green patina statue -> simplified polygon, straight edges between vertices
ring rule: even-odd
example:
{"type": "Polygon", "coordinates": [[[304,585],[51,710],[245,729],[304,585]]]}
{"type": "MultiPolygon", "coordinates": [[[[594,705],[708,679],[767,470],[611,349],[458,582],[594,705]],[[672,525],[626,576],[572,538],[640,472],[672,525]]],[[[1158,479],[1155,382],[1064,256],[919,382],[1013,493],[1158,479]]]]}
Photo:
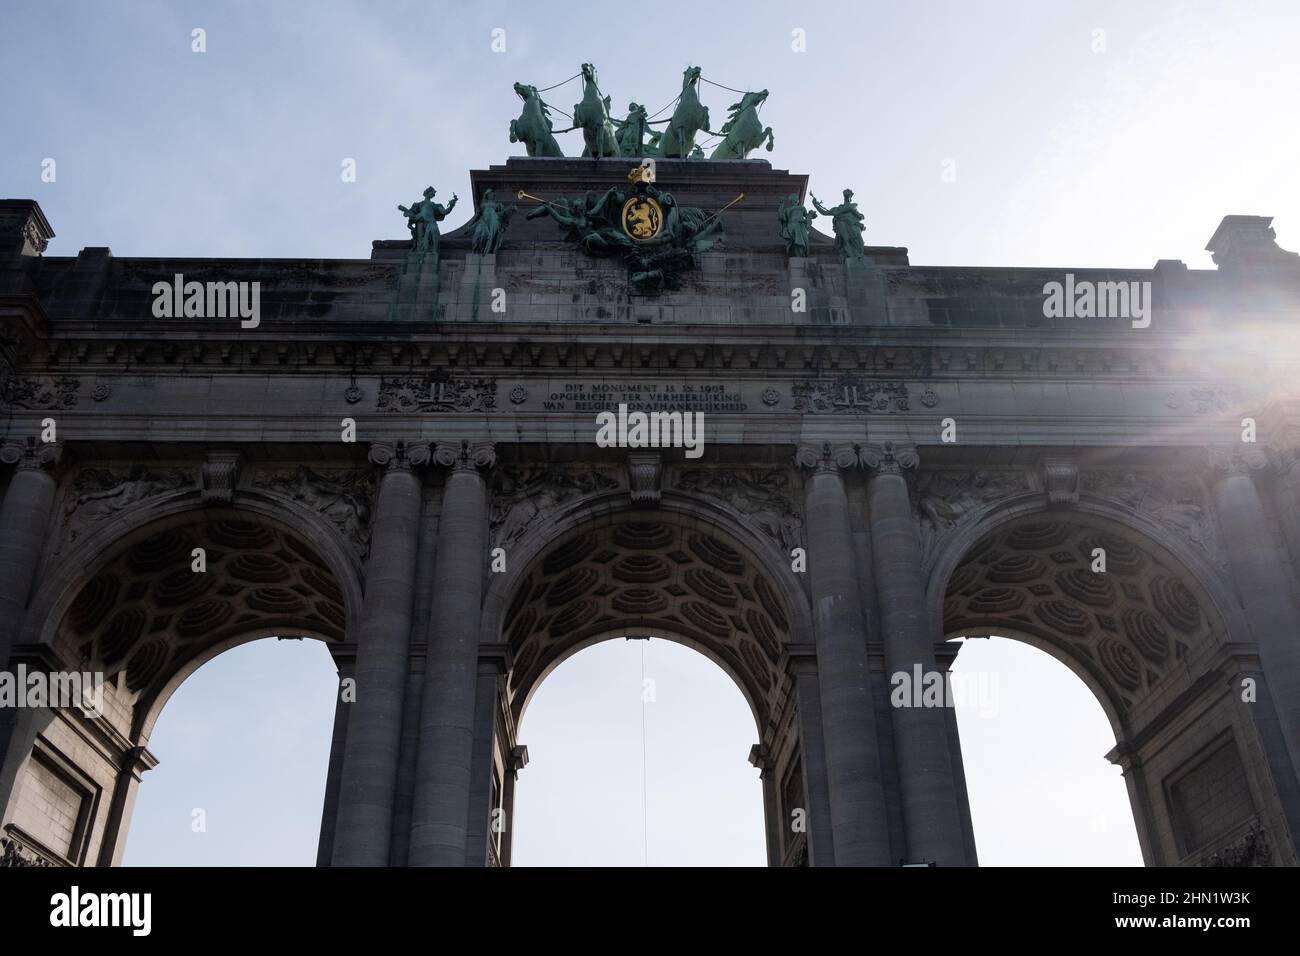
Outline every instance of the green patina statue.
{"type": "Polygon", "coordinates": [[[745,93],[740,102],[728,108],[732,115],[719,132],[726,137],[724,141],[715,149],[710,158],[715,159],[743,159],[766,140],[766,151],[773,151],[774,137],[770,127],[763,127],[757,111],[769,95],[767,90],[745,93]]]}
{"type": "Polygon", "coordinates": [[[495,201],[493,189],[487,189],[484,193],[477,212],[469,224],[471,228],[471,251],[476,254],[485,255],[495,254],[503,244],[515,206],[495,201]]]}
{"type": "Polygon", "coordinates": [[[780,226],[780,234],[786,245],[788,255],[792,257],[808,257],[808,239],[812,221],[818,215],[805,209],[797,193],[791,193],[787,198],[778,211],[780,226]]]}
{"type": "Polygon", "coordinates": [[[709,132],[709,111],[699,101],[698,88],[702,68],[693,66],[684,71],[680,95],[675,109],[659,144],[660,154],[665,158],[685,158],[690,157],[696,134],[701,131],[709,132]]]}
{"type": "MultiPolygon", "coordinates": [[[[583,100],[574,107],[573,126],[559,132],[582,129],[584,141],[583,157],[609,158],[620,157],[705,158],[704,150],[694,141],[700,132],[723,138],[709,159],[742,159],[765,142],[768,152],[774,148],[772,128],[763,126],[757,112],[769,95],[767,90],[743,93],[741,101],[731,106],[729,120],[717,134],[709,129],[709,111],[700,101],[701,68],[693,66],[684,71],[681,90],[669,120],[650,120],[644,104],[630,103],[626,119],[620,120],[610,117],[611,97],[602,94],[594,65],[585,62],[574,78],[582,78],[583,100]],[[655,131],[651,126],[665,126],[655,131]]],[[[510,123],[510,142],[523,142],[529,156],[560,157],[564,154],[556,141],[548,107],[536,87],[515,82],[514,91],[525,103],[520,117],[510,123]]]]}
{"type": "Polygon", "coordinates": [[[644,141],[650,131],[646,107],[633,102],[629,104],[627,118],[622,121],[615,121],[619,128],[617,139],[620,154],[629,157],[642,158],[650,154],[644,141]]]}
{"type": "Polygon", "coordinates": [[[563,153],[552,132],[553,128],[548,110],[535,87],[515,82],[514,91],[524,102],[523,110],[519,118],[510,123],[510,142],[524,142],[528,156],[562,157],[563,153]]]}
{"type": "Polygon", "coordinates": [[[837,251],[845,260],[865,258],[863,237],[865,217],[858,211],[857,203],[852,202],[853,192],[846,188],[843,192],[843,203],[830,209],[825,208],[813,195],[812,200],[815,209],[821,214],[832,218],[837,251]]]}
{"type": "Polygon", "coordinates": [[[432,253],[436,256],[438,251],[439,231],[437,224],[449,215],[458,200],[454,193],[451,200],[445,207],[433,201],[436,191],[433,187],[428,187],[423,193],[423,199],[413,203],[410,208],[399,204],[398,208],[406,217],[407,223],[413,239],[412,252],[420,256],[432,253]]]}
{"type": "Polygon", "coordinates": [[[573,120],[575,126],[583,130],[585,146],[582,157],[619,157],[619,146],[609,114],[610,96],[602,97],[598,84],[597,74],[593,64],[583,63],[581,69],[583,84],[583,100],[574,107],[573,120]]]}
{"type": "Polygon", "coordinates": [[[654,294],[676,285],[682,273],[698,266],[698,256],[715,245],[721,238],[722,219],[699,208],[679,206],[673,196],[642,180],[630,190],[615,186],[599,196],[594,192],[554,201],[542,200],[542,205],[526,214],[530,220],[547,214],[564,230],[566,239],[577,244],[584,253],[595,257],[620,257],[625,263],[633,290],[643,294],[654,294]]]}

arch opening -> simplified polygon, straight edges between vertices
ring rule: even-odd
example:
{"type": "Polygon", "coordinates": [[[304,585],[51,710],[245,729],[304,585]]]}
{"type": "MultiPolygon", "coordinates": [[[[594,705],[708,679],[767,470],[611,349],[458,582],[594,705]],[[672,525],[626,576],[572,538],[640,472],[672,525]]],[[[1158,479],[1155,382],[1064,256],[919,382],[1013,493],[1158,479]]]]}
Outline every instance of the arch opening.
{"type": "Polygon", "coordinates": [[[766,862],[762,783],[745,757],[754,735],[752,711],[730,675],[683,643],[646,636],[645,640],[604,639],[571,655],[545,678],[521,720],[521,739],[527,741],[531,759],[516,788],[516,836],[511,865],[762,865],[766,862]]]}
{"type": "Polygon", "coordinates": [[[1121,520],[1083,510],[987,515],[977,534],[970,533],[940,587],[944,638],[1002,637],[1027,644],[1055,657],[1085,683],[1106,714],[1116,743],[1104,756],[1122,769],[1143,858],[1148,865],[1196,865],[1246,854],[1263,863],[1271,856],[1253,850],[1277,831],[1280,809],[1263,754],[1257,714],[1235,692],[1245,661],[1233,648],[1215,582],[1177,555],[1177,546],[1121,520]]]}
{"type": "Polygon", "coordinates": [[[80,582],[47,600],[50,616],[42,625],[43,642],[25,651],[45,670],[91,675],[98,689],[91,707],[56,706],[25,712],[15,728],[6,768],[5,836],[27,856],[60,865],[116,865],[122,861],[128,827],[141,777],[159,762],[148,746],[155,722],[174,691],[201,666],[231,648],[266,637],[308,638],[335,645],[344,641],[350,597],[336,573],[304,534],[285,523],[252,511],[212,508],[179,513],[139,526],[93,560],[80,582]]]}
{"type": "MultiPolygon", "coordinates": [[[[509,649],[512,666],[502,686],[495,731],[491,807],[509,813],[520,751],[515,731],[541,682],[571,657],[612,637],[651,636],[695,650],[718,666],[737,687],[748,706],[757,735],[749,740],[750,762],[764,773],[767,861],[796,864],[807,861],[804,834],[784,834],[773,824],[783,805],[802,806],[803,783],[795,702],[785,670],[784,650],[800,625],[797,610],[770,573],[769,558],[744,541],[740,530],[664,508],[608,512],[553,533],[545,546],[537,548],[501,599],[493,631],[509,649]]],[[[497,834],[488,847],[489,864],[509,862],[509,837],[497,834]]]]}
{"type": "Polygon", "coordinates": [[[1142,865],[1142,856],[1121,771],[1103,757],[1116,745],[1113,730],[1094,694],[1063,664],[1026,642],[994,637],[963,641],[951,673],[957,687],[955,715],[958,724],[975,842],[981,866],[1053,866],[1142,865]]]}
{"type": "Polygon", "coordinates": [[[231,648],[206,662],[184,681],[162,709],[150,738],[150,749],[159,757],[159,765],[149,772],[137,798],[123,860],[125,866],[312,866],[318,861],[319,821],[310,810],[323,805],[339,679],[332,657],[319,642],[262,638],[231,648]]]}

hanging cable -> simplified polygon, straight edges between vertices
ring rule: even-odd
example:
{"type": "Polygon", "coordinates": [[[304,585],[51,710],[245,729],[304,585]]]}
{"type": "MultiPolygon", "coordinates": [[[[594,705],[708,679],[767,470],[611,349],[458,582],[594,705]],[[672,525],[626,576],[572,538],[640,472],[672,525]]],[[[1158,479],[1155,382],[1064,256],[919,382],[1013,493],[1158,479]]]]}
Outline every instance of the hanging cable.
{"type": "Polygon", "coordinates": [[[725,86],[707,79],[701,76],[700,81],[705,82],[731,92],[741,94],[742,96],[751,91],[744,91],[725,86]]]}
{"type": "Polygon", "coordinates": [[[672,107],[680,100],[681,95],[680,93],[672,99],[667,105],[655,113],[648,117],[648,120],[652,120],[672,107]]]}
{"type": "Polygon", "coordinates": [[[643,867],[648,867],[648,814],[647,755],[645,709],[646,705],[645,694],[645,647],[648,641],[641,644],[641,714],[642,748],[643,804],[643,867]]]}
{"type": "Polygon", "coordinates": [[[540,93],[549,91],[564,85],[582,75],[581,72],[563,81],[552,86],[537,90],[536,92],[540,93]]]}

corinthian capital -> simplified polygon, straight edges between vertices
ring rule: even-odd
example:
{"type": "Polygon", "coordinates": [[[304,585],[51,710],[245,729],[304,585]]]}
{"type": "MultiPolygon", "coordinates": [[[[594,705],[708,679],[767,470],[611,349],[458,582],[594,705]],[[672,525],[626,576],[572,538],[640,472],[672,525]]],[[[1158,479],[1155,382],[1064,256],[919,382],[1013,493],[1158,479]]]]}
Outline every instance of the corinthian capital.
{"type": "Polygon", "coordinates": [[[1217,479],[1235,475],[1247,475],[1268,466],[1268,458],[1262,448],[1255,444],[1238,443],[1233,445],[1211,446],[1207,449],[1208,464],[1217,479]]]}
{"type": "Polygon", "coordinates": [[[368,460],[372,463],[388,470],[401,470],[408,471],[413,468],[427,464],[431,459],[430,445],[426,442],[410,442],[400,439],[392,442],[382,441],[372,442],[368,452],[368,460]]]}
{"type": "Polygon", "coordinates": [[[473,470],[491,468],[495,462],[495,444],[489,441],[439,441],[435,443],[432,457],[436,464],[456,470],[473,470]]]}
{"type": "Polygon", "coordinates": [[[850,469],[858,464],[858,454],[856,446],[850,443],[831,444],[827,442],[819,444],[803,443],[798,446],[793,459],[797,467],[808,469],[817,473],[837,473],[842,469],[850,469]]]}
{"type": "Polygon", "coordinates": [[[7,439],[0,446],[0,461],[9,464],[16,464],[19,470],[50,468],[58,464],[62,456],[62,441],[44,442],[37,442],[35,438],[29,437],[25,439],[7,439]]]}
{"type": "Polygon", "coordinates": [[[859,448],[859,455],[862,466],[869,471],[879,474],[902,474],[913,471],[919,466],[919,455],[915,446],[910,443],[898,443],[888,441],[878,444],[864,445],[859,448]]]}

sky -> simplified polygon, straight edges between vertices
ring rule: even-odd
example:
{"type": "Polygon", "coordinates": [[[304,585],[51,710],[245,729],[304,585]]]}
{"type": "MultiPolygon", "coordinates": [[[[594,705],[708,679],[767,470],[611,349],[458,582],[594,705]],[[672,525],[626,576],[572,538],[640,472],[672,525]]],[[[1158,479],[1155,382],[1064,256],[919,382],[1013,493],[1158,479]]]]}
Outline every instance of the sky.
{"type": "MultiPolygon", "coordinates": [[[[56,234],[47,254],[69,256],[88,246],[109,246],[117,256],[368,257],[372,240],[406,235],[400,212],[427,185],[469,197],[469,173],[517,153],[506,133],[519,108],[511,83],[552,86],[592,61],[614,102],[668,103],[689,64],[726,87],[769,89],[762,119],[775,130],[776,150],[758,156],[809,177],[819,197],[854,188],[871,244],[908,246],[913,264],[1141,268],[1167,258],[1208,269],[1207,241],[1224,214],[1273,215],[1281,246],[1300,250],[1300,144],[1293,99],[1300,86],[1300,3],[1288,2],[780,2],[623,4],[563,2],[91,2],[4,0],[0,52],[12,89],[0,102],[0,196],[38,199],[56,234]],[[203,29],[207,52],[193,52],[193,30],[203,29]],[[354,160],[355,182],[340,174],[354,160]]],[[[256,642],[208,663],[172,698],[151,741],[163,764],[144,778],[126,861],[311,863],[333,701],[328,655],[318,646],[256,642]],[[207,833],[192,832],[192,809],[209,808],[207,833]]],[[[1119,774],[1101,759],[1113,740],[1084,686],[1041,652],[992,640],[978,666],[1004,675],[1002,718],[961,718],[977,837],[983,862],[1133,862],[1135,851],[1119,774]],[[1059,745],[1034,736],[1050,726],[1059,745]]],[[[602,861],[638,864],[641,712],[618,695],[641,649],[616,641],[574,656],[542,686],[522,727],[535,760],[520,781],[518,862],[574,862],[573,853],[600,850],[602,861]],[[597,842],[572,806],[604,792],[614,807],[597,842]]],[[[724,841],[758,801],[756,775],[743,761],[752,738],[713,665],[652,642],[646,662],[669,676],[646,724],[649,862],[753,861],[754,826],[734,847],[724,841]],[[711,768],[708,794],[673,803],[673,768],[711,768]],[[727,799],[730,810],[690,840],[697,802],[727,799]]],[[[720,116],[735,95],[706,85],[704,102],[720,116]]],[[[578,98],[573,84],[547,95],[564,110],[578,98]]],[[[472,212],[463,202],[443,228],[459,226],[472,212]]],[[[578,152],[577,133],[561,144],[578,152]]]]}

